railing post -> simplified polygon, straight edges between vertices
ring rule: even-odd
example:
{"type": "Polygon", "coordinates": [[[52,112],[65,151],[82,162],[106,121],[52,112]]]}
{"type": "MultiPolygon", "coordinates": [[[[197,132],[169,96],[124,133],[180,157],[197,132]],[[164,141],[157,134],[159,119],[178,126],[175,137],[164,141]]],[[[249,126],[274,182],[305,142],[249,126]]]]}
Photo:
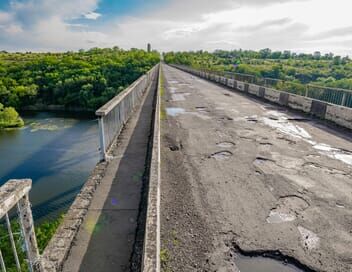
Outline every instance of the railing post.
{"type": "Polygon", "coordinates": [[[308,97],[308,88],[309,88],[307,84],[305,87],[305,97],[308,97]]]}
{"type": "Polygon", "coordinates": [[[28,193],[21,198],[17,204],[22,232],[24,238],[29,267],[31,272],[36,271],[40,260],[39,252],[36,238],[35,234],[34,225],[31,209],[31,205],[29,201],[28,193]]]}
{"type": "Polygon", "coordinates": [[[101,161],[105,161],[106,157],[106,147],[105,140],[104,123],[104,117],[102,116],[101,115],[98,119],[99,125],[99,129],[100,147],[100,159],[101,161]]]}
{"type": "Polygon", "coordinates": [[[10,239],[12,248],[14,255],[15,260],[17,269],[17,271],[21,271],[21,268],[19,260],[18,255],[14,238],[11,227],[10,219],[9,218],[8,214],[7,212],[5,216],[6,220],[6,223],[10,239]]]}
{"type": "Polygon", "coordinates": [[[6,272],[6,268],[3,257],[1,250],[0,248],[0,264],[1,270],[2,272],[6,272]]]}
{"type": "Polygon", "coordinates": [[[346,101],[346,92],[344,92],[343,95],[341,105],[344,106],[346,101]]]}

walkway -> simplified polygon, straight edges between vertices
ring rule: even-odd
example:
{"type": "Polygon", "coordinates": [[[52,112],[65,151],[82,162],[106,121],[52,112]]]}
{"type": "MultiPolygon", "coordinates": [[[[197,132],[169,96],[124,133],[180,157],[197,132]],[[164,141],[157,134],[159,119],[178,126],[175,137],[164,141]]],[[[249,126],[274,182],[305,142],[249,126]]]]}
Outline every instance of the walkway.
{"type": "MultiPolygon", "coordinates": [[[[152,118],[156,81],[148,92],[140,109],[134,114],[119,137],[118,145],[113,151],[114,158],[109,164],[105,175],[95,194],[87,215],[79,231],[69,257],[65,263],[64,272],[71,272],[82,271],[87,272],[103,271],[108,272],[133,271],[131,267],[140,267],[140,262],[142,247],[138,240],[143,239],[143,233],[137,235],[137,224],[146,169],[149,139],[151,131],[152,118]]],[[[141,218],[141,230],[145,229],[141,218]]]]}
{"type": "Polygon", "coordinates": [[[162,160],[161,217],[163,255],[169,256],[162,265],[175,271],[236,271],[235,248],[252,255],[257,252],[276,252],[293,258],[297,262],[317,271],[352,271],[352,235],[351,231],[352,205],[352,136],[348,133],[310,118],[238,93],[170,67],[163,65],[166,90],[163,100],[164,117],[162,121],[162,160]]]}

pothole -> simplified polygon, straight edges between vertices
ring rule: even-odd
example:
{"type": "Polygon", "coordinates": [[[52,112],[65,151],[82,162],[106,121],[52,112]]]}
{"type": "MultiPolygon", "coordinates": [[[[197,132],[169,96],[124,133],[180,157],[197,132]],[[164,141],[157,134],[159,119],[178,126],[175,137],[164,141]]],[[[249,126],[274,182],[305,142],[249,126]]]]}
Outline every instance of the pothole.
{"type": "Polygon", "coordinates": [[[345,205],[339,202],[337,202],[336,205],[336,207],[343,209],[345,208],[345,205]]]}
{"type": "Polygon", "coordinates": [[[272,251],[254,251],[246,252],[248,251],[243,251],[235,244],[235,259],[234,261],[238,269],[242,272],[314,272],[312,270],[301,263],[297,260],[289,256],[283,255],[280,251],[276,250],[272,251]]]}
{"type": "Polygon", "coordinates": [[[259,144],[263,146],[272,146],[273,144],[269,142],[260,142],[259,144]]]}
{"type": "Polygon", "coordinates": [[[182,108],[170,107],[171,108],[166,108],[167,115],[172,116],[174,117],[179,115],[180,114],[184,113],[186,111],[182,108]]]}
{"type": "Polygon", "coordinates": [[[246,121],[250,123],[257,123],[258,121],[258,116],[256,115],[253,116],[245,117],[246,121]]]}
{"type": "Polygon", "coordinates": [[[172,151],[179,151],[180,149],[180,147],[176,145],[173,145],[169,146],[169,149],[172,151]]]}
{"type": "Polygon", "coordinates": [[[208,107],[204,107],[200,106],[201,107],[195,107],[198,112],[204,113],[208,113],[210,111],[206,108],[208,107]]]}
{"type": "Polygon", "coordinates": [[[286,263],[288,262],[273,259],[269,257],[258,256],[254,257],[240,255],[236,258],[235,263],[236,265],[241,272],[301,272],[306,271],[300,269],[292,264],[286,263]]]}
{"type": "Polygon", "coordinates": [[[270,211],[269,215],[266,220],[269,223],[274,224],[287,222],[294,221],[296,218],[298,214],[299,214],[309,207],[309,203],[307,201],[300,197],[296,196],[284,196],[279,199],[277,204],[275,208],[270,211]]]}
{"type": "Polygon", "coordinates": [[[296,216],[292,214],[288,214],[276,211],[277,210],[272,210],[266,220],[268,223],[273,224],[287,222],[294,221],[296,218],[296,216]]]}
{"type": "Polygon", "coordinates": [[[233,154],[232,152],[228,151],[218,151],[220,152],[213,153],[210,157],[215,159],[218,160],[226,160],[230,158],[233,154]]]}
{"type": "Polygon", "coordinates": [[[216,144],[216,145],[223,148],[230,148],[235,146],[235,143],[227,141],[222,142],[216,144]]]}
{"type": "Polygon", "coordinates": [[[224,116],[220,118],[220,121],[225,121],[223,120],[227,121],[231,121],[234,120],[234,119],[228,116],[224,116]]]}
{"type": "Polygon", "coordinates": [[[269,159],[264,157],[258,157],[254,160],[254,164],[262,164],[268,161],[272,162],[273,161],[269,159]]]}

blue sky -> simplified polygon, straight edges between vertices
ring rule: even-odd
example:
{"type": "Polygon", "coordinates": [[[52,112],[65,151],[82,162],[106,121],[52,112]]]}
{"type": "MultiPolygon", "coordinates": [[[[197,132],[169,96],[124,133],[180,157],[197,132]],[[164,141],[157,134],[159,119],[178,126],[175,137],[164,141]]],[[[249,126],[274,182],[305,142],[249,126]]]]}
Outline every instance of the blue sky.
{"type": "Polygon", "coordinates": [[[337,0],[332,4],[330,0],[0,0],[0,50],[17,51],[56,51],[77,50],[82,48],[118,46],[124,48],[145,48],[147,43],[151,43],[153,47],[161,51],[180,50],[206,50],[243,48],[248,49],[259,49],[268,47],[274,50],[291,50],[297,52],[308,52],[321,51],[322,53],[331,52],[343,55],[352,55],[352,23],[350,16],[352,5],[351,0],[337,0]]]}

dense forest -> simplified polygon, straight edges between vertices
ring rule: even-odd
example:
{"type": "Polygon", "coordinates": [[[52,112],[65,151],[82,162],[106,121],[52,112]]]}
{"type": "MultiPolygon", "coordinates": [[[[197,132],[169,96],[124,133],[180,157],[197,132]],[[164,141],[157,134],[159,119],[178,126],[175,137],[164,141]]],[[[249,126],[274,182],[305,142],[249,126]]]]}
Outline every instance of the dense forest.
{"type": "MultiPolygon", "coordinates": [[[[4,106],[0,107],[0,122],[7,119],[1,117],[4,111],[20,110],[29,105],[61,105],[67,107],[74,107],[89,110],[95,110],[113,97],[160,61],[159,53],[135,49],[125,50],[116,47],[111,49],[100,49],[96,48],[86,51],[59,53],[14,53],[0,52],[0,103],[4,106]]],[[[11,118],[12,121],[20,119],[11,118]]]]}
{"type": "Polygon", "coordinates": [[[324,86],[348,89],[352,90],[352,62],[349,57],[334,56],[332,53],[322,55],[319,51],[312,54],[298,54],[287,51],[282,52],[278,51],[273,52],[269,49],[263,49],[259,51],[243,50],[238,50],[228,51],[218,50],[212,53],[203,51],[191,52],[171,52],[164,54],[164,60],[168,63],[181,64],[191,66],[195,68],[201,68],[216,71],[227,71],[248,74],[260,77],[272,78],[304,84],[311,83],[324,86]]]}

